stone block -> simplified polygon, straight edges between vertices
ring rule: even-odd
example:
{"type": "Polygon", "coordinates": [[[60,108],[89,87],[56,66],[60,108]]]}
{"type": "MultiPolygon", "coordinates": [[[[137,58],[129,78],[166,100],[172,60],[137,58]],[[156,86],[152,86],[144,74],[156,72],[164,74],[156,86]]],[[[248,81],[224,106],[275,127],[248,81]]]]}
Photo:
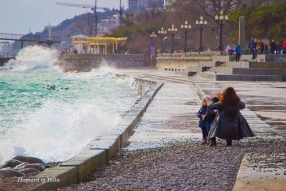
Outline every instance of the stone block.
{"type": "Polygon", "coordinates": [[[106,151],[104,150],[88,150],[83,152],[82,152],[68,160],[64,162],[59,166],[61,167],[65,167],[72,166],[76,167],[77,171],[77,179],[78,183],[83,181],[83,179],[93,171],[93,170],[106,162],[106,151]]]}
{"type": "Polygon", "coordinates": [[[76,184],[78,180],[77,177],[77,171],[76,167],[72,166],[67,166],[69,167],[55,167],[51,169],[46,170],[37,175],[36,178],[40,178],[38,179],[46,181],[31,190],[32,191],[38,191],[55,189],[59,188],[64,187],[71,184],[76,184]]]}
{"type": "Polygon", "coordinates": [[[113,155],[120,149],[120,145],[117,140],[100,140],[98,141],[94,141],[90,148],[90,150],[105,150],[106,152],[106,162],[110,161],[111,160],[113,155]]]}
{"type": "Polygon", "coordinates": [[[126,138],[126,129],[122,130],[124,131],[120,130],[114,130],[114,129],[110,131],[105,135],[115,135],[119,136],[120,140],[120,147],[123,147],[126,143],[127,139],[126,138]]]}

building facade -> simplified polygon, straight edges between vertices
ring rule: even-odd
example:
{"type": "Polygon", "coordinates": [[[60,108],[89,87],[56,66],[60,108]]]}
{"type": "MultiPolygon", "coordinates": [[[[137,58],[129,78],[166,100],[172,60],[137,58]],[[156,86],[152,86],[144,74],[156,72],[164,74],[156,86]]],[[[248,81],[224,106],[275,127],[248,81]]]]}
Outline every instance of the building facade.
{"type": "Polygon", "coordinates": [[[169,10],[172,3],[173,3],[177,0],[164,0],[164,6],[163,4],[164,10],[169,10]]]}
{"type": "Polygon", "coordinates": [[[118,13],[114,15],[110,17],[109,17],[106,19],[102,19],[98,24],[98,36],[100,36],[104,35],[104,34],[109,32],[113,29],[115,29],[119,27],[120,25],[120,14],[118,13]]]}

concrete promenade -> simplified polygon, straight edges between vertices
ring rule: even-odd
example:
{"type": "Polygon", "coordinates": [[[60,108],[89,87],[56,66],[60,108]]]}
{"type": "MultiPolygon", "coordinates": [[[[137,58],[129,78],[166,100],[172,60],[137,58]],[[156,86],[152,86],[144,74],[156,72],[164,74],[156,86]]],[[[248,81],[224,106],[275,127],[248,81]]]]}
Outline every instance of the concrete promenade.
{"type": "MultiPolygon", "coordinates": [[[[123,149],[130,150],[154,148],[164,146],[167,142],[171,142],[175,140],[191,140],[199,142],[201,138],[201,129],[197,127],[198,121],[196,114],[200,106],[200,101],[202,93],[214,96],[217,91],[221,91],[228,86],[234,87],[237,93],[248,107],[241,112],[247,120],[250,126],[258,138],[268,141],[278,139],[285,140],[286,136],[286,107],[285,103],[286,91],[286,82],[234,82],[230,81],[226,82],[223,81],[219,82],[197,77],[184,77],[174,74],[174,72],[153,70],[124,70],[121,72],[145,79],[152,80],[163,81],[164,85],[154,98],[137,126],[133,135],[129,139],[129,145],[123,149]]],[[[243,160],[233,190],[286,190],[285,181],[286,183],[286,149],[284,153],[275,153],[282,164],[279,164],[285,167],[276,168],[273,161],[270,156],[256,156],[256,158],[262,158],[263,160],[258,160],[254,162],[250,160],[251,156],[246,155],[243,160]],[[255,170],[257,166],[261,169],[261,163],[265,168],[263,172],[255,170]]],[[[243,144],[244,141],[235,141],[234,145],[243,144]]],[[[225,144],[223,141],[218,144],[225,144]]]]}

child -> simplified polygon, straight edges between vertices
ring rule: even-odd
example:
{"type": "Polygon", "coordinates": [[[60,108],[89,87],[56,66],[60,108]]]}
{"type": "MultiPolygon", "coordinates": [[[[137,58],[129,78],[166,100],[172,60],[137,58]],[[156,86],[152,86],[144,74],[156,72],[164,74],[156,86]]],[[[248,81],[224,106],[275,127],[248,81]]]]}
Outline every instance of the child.
{"type": "Polygon", "coordinates": [[[212,99],[211,98],[211,96],[204,96],[202,99],[202,103],[201,101],[202,106],[201,107],[197,113],[197,115],[200,119],[199,118],[199,122],[198,126],[201,128],[203,137],[202,140],[201,144],[203,145],[207,144],[207,140],[208,134],[206,127],[206,122],[203,122],[202,118],[203,119],[208,107],[208,100],[212,99]]]}
{"type": "Polygon", "coordinates": [[[256,57],[257,59],[258,49],[257,48],[253,48],[253,54],[252,61],[255,61],[256,57]]]}
{"type": "MultiPolygon", "coordinates": [[[[211,125],[212,125],[212,123],[214,120],[217,113],[215,111],[208,108],[207,109],[207,113],[206,111],[205,115],[203,119],[203,123],[204,122],[206,123],[206,127],[207,133],[209,133],[211,125]]],[[[220,100],[216,97],[215,97],[211,99],[212,102],[208,105],[215,103],[219,101],[220,100]]],[[[208,138],[207,140],[207,144],[210,144],[211,142],[212,141],[208,138]]]]}

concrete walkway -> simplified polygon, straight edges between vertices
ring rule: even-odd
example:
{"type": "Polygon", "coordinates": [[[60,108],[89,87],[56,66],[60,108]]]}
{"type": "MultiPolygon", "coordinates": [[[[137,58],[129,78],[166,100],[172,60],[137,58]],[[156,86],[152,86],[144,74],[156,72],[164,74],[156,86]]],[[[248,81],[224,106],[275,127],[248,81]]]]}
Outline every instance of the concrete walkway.
{"type": "MultiPolygon", "coordinates": [[[[197,142],[201,140],[201,130],[197,127],[198,121],[196,114],[200,106],[200,100],[203,94],[206,94],[214,96],[216,92],[220,91],[229,86],[234,87],[237,93],[246,104],[247,108],[241,111],[243,115],[256,135],[256,138],[268,140],[275,139],[284,139],[286,136],[286,103],[285,99],[286,95],[286,82],[218,82],[196,77],[185,77],[176,75],[172,72],[167,71],[149,70],[122,70],[124,73],[145,79],[161,81],[165,84],[157,94],[141,120],[137,126],[133,135],[129,140],[130,144],[125,149],[129,150],[159,147],[163,145],[168,141],[190,139],[197,142]]],[[[246,155],[239,171],[236,183],[233,190],[273,190],[273,184],[275,184],[278,190],[285,190],[286,175],[281,175],[278,179],[274,179],[271,175],[275,171],[264,171],[263,177],[263,181],[269,183],[265,184],[260,184],[261,179],[257,180],[257,172],[245,168],[248,155],[246,155]],[[245,183],[245,177],[246,173],[248,178],[245,183]]],[[[271,161],[270,156],[264,160],[271,161]]],[[[283,169],[280,169],[280,174],[283,174],[283,169]]],[[[284,155],[280,153],[282,160],[284,155]]]]}

